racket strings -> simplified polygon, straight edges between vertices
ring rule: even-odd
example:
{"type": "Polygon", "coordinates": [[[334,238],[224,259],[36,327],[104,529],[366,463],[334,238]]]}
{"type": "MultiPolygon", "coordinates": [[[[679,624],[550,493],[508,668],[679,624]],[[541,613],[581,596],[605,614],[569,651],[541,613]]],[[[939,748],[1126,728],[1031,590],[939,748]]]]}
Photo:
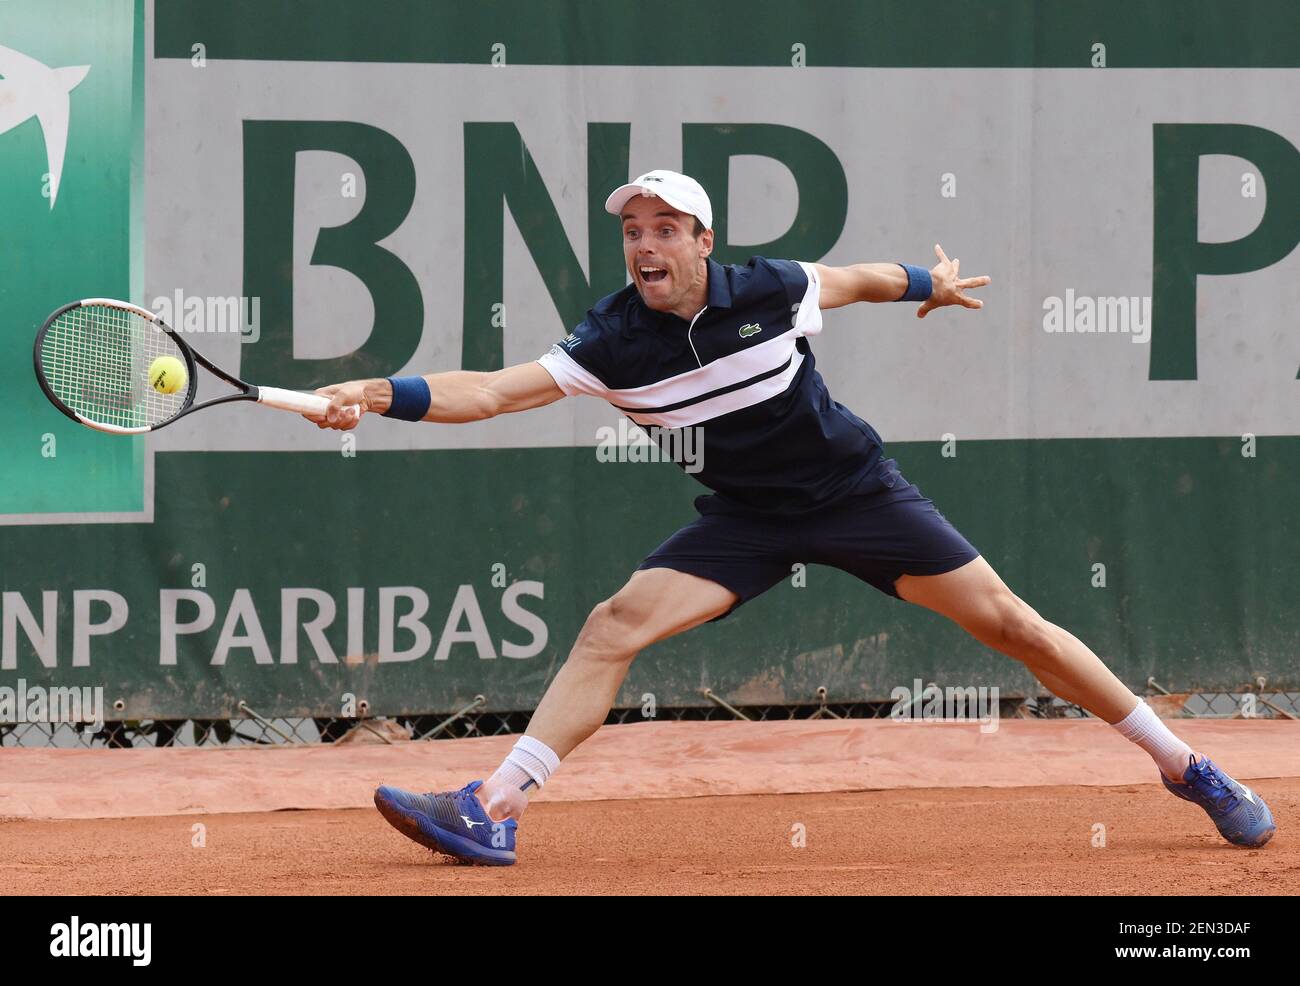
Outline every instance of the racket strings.
{"type": "Polygon", "coordinates": [[[127,428],[157,425],[181,411],[193,381],[173,395],[155,391],[148,378],[149,365],[159,356],[172,356],[186,363],[181,347],[165,332],[133,312],[104,305],[88,305],[69,309],[51,324],[41,346],[42,371],[54,395],[70,409],[89,421],[127,428]]]}

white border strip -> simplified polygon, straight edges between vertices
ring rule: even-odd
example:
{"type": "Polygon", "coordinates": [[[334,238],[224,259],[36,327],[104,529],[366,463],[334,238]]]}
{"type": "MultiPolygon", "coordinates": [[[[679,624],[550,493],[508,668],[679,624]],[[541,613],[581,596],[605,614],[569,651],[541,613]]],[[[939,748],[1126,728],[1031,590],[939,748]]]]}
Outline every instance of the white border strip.
{"type": "Polygon", "coordinates": [[[78,512],[20,513],[0,514],[0,526],[25,526],[104,523],[153,523],[155,490],[154,473],[154,452],[147,442],[144,451],[143,474],[143,510],[138,512],[78,512]]]}

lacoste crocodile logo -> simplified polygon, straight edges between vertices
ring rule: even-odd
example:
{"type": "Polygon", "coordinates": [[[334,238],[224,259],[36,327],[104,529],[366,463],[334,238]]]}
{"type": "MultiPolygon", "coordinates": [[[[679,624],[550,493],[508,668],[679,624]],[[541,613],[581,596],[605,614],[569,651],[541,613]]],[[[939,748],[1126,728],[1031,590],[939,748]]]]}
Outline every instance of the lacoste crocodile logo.
{"type": "Polygon", "coordinates": [[[757,323],[750,323],[740,327],[739,334],[740,338],[747,338],[762,332],[762,327],[757,323]]]}

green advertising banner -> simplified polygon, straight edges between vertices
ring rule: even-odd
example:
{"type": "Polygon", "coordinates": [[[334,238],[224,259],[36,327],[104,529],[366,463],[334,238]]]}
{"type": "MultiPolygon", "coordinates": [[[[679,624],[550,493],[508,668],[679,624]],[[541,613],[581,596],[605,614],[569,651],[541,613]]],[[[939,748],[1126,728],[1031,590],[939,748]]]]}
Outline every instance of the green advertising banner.
{"type": "Polygon", "coordinates": [[[146,457],[141,441],[108,442],[50,410],[32,375],[31,348],[37,329],[58,305],[81,297],[136,297],[142,292],[143,54],[143,3],[132,0],[16,0],[0,6],[0,182],[0,272],[0,300],[7,317],[0,381],[11,396],[0,422],[7,480],[0,488],[0,513],[36,521],[41,515],[144,516],[146,457]]]}
{"type": "MultiPolygon", "coordinates": [[[[654,166],[695,174],[712,195],[718,260],[743,263],[752,254],[837,264],[894,259],[925,264],[936,242],[993,281],[981,313],[939,312],[919,323],[910,304],[830,311],[813,347],[832,394],[879,429],[898,463],[1029,604],[1088,643],[1137,691],[1152,677],[1168,690],[1298,687],[1296,475],[1300,475],[1300,338],[1294,330],[1300,221],[1300,7],[1264,2],[1244,12],[1210,4],[988,5],[958,32],[907,4],[752,5],[739,25],[724,7],[667,4],[696,26],[681,45],[656,40],[637,8],[594,4],[59,2],[14,1],[0,7],[0,211],[8,326],[1,370],[14,398],[1,423],[6,482],[0,495],[0,685],[103,686],[119,718],[231,717],[243,702],[267,715],[337,716],[364,698],[375,715],[450,712],[482,694],[490,711],[532,709],[595,604],[615,593],[643,557],[693,517],[698,484],[621,430],[618,412],[589,398],[458,427],[367,419],[354,433],[322,432],[295,416],[242,405],[198,413],[141,440],[81,430],[48,406],[31,377],[31,339],[46,314],[73,297],[122,296],[162,313],[202,353],[249,380],[303,390],[354,377],[502,367],[541,356],[625,277],[617,221],[601,210],[609,189],[654,166]]],[[[794,566],[788,579],[726,619],[653,646],[634,662],[618,705],[701,706],[705,689],[741,705],[880,700],[915,680],[1037,694],[1029,672],[940,619],[827,568],[794,566]]]]}

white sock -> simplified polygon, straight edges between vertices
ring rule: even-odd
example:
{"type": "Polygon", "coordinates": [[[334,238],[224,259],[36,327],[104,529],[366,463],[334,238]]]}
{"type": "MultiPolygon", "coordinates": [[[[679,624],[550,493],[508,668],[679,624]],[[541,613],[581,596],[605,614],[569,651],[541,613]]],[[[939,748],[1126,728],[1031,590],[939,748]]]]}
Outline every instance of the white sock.
{"type": "Polygon", "coordinates": [[[514,747],[491,778],[490,786],[507,785],[514,789],[532,793],[534,788],[539,789],[560,766],[560,758],[545,744],[533,737],[525,735],[519,738],[514,747]]]}
{"type": "Polygon", "coordinates": [[[1160,769],[1167,777],[1181,782],[1193,752],[1187,744],[1174,735],[1146,702],[1139,699],[1136,708],[1120,722],[1112,724],[1123,736],[1143,749],[1154,759],[1160,769]]]}

